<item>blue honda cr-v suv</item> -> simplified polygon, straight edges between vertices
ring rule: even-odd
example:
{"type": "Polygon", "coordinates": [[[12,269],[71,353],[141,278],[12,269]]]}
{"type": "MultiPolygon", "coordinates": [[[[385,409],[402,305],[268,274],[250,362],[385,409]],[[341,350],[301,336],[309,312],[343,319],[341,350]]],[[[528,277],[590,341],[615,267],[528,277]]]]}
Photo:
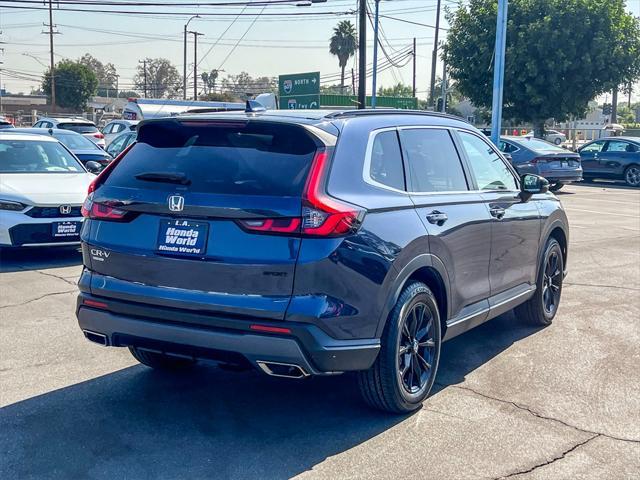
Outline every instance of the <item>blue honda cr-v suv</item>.
{"type": "Polygon", "coordinates": [[[84,267],[79,283],[78,321],[87,338],[103,345],[128,347],[138,361],[155,368],[185,368],[204,358],[235,367],[255,366],[270,375],[297,378],[357,371],[364,399],[374,407],[400,413],[418,408],[431,389],[436,374],[442,342],[517,306],[517,315],[540,326],[549,324],[557,312],[567,258],[568,224],[561,206],[543,178],[528,174],[521,178],[478,130],[457,118],[431,113],[393,110],[303,111],[237,112],[191,115],[142,122],[136,143],[110,164],[92,185],[83,209],[82,243],[84,267]]]}

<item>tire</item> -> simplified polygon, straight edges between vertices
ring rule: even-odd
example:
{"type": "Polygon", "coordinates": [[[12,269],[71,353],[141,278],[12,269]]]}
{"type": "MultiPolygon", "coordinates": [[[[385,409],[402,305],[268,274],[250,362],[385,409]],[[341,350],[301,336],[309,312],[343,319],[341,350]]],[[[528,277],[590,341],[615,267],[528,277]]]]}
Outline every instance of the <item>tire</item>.
{"type": "Polygon", "coordinates": [[[536,291],[530,299],[515,309],[516,316],[532,326],[547,326],[551,324],[557,312],[561,296],[562,288],[564,265],[564,261],[561,247],[557,240],[551,236],[546,245],[545,250],[539,270],[536,286],[536,291]]]}
{"type": "Polygon", "coordinates": [[[549,190],[553,192],[559,191],[565,184],[561,182],[556,182],[549,187],[549,190]]]}
{"type": "Polygon", "coordinates": [[[624,172],[624,179],[627,185],[633,187],[640,187],[640,166],[634,164],[627,167],[624,172]]]}
{"type": "Polygon", "coordinates": [[[440,318],[436,300],[433,294],[425,284],[418,282],[413,282],[404,289],[390,315],[381,339],[381,350],[373,366],[368,370],[359,372],[359,386],[364,401],[373,408],[388,412],[401,414],[408,413],[420,408],[431,389],[435,380],[440,356],[441,340],[440,318]]]}
{"type": "Polygon", "coordinates": [[[129,350],[133,357],[141,363],[152,368],[160,370],[176,370],[190,367],[198,363],[193,359],[181,358],[169,356],[161,353],[138,349],[138,348],[129,346],[129,350]]]}
{"type": "Polygon", "coordinates": [[[562,142],[561,138],[557,137],[558,138],[555,138],[553,143],[556,145],[560,145],[562,142]]]}

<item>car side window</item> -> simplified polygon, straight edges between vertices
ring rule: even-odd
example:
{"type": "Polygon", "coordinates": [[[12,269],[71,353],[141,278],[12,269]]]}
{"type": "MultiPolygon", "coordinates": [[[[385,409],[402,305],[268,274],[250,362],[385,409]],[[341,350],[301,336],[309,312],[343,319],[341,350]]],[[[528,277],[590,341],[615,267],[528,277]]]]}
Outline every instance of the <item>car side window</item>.
{"type": "Polygon", "coordinates": [[[629,142],[619,141],[615,141],[611,140],[613,141],[608,141],[606,149],[607,152],[633,152],[637,151],[635,146],[629,142]]]}
{"type": "Polygon", "coordinates": [[[516,179],[506,164],[487,142],[475,135],[461,131],[459,133],[465,151],[469,160],[470,167],[480,190],[509,190],[513,191],[518,190],[516,179]]]}
{"type": "Polygon", "coordinates": [[[511,144],[505,141],[500,141],[499,146],[500,151],[504,152],[505,153],[512,153],[518,150],[519,149],[512,144],[511,144]]]}
{"type": "Polygon", "coordinates": [[[414,192],[431,192],[464,191],[469,189],[458,153],[448,130],[442,129],[432,129],[410,128],[400,130],[400,137],[403,153],[409,169],[410,190],[414,192]]]}
{"type": "Polygon", "coordinates": [[[584,152],[587,153],[597,153],[601,152],[606,142],[602,141],[596,141],[580,149],[580,153],[584,152]]]}
{"type": "Polygon", "coordinates": [[[369,174],[371,179],[378,183],[400,190],[405,190],[404,172],[401,153],[396,130],[382,131],[376,135],[372,146],[370,162],[370,169],[369,174]]]}
{"type": "Polygon", "coordinates": [[[123,148],[125,148],[127,147],[136,141],[136,135],[132,133],[129,133],[126,138],[126,142],[124,143],[123,148]]]}
{"type": "Polygon", "coordinates": [[[108,134],[112,133],[113,125],[114,124],[107,124],[102,131],[103,134],[108,134]]]}
{"type": "Polygon", "coordinates": [[[123,136],[118,137],[112,142],[109,145],[106,149],[107,153],[111,154],[112,156],[116,156],[122,149],[124,143],[126,139],[126,135],[121,135],[123,136]]]}
{"type": "Polygon", "coordinates": [[[118,133],[124,130],[124,129],[123,125],[118,123],[119,124],[114,124],[112,129],[112,133],[118,133]]]}

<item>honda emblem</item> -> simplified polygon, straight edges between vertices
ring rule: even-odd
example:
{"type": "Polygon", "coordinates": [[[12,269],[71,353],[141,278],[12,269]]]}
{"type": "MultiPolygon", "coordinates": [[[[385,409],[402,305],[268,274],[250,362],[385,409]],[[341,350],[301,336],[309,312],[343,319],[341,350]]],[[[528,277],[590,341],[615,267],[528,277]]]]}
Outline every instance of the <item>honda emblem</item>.
{"type": "Polygon", "coordinates": [[[168,201],[169,205],[169,210],[175,212],[180,212],[183,210],[184,206],[184,197],[183,197],[179,195],[174,195],[169,197],[168,201]]]}
{"type": "Polygon", "coordinates": [[[60,214],[67,215],[71,213],[72,207],[68,205],[63,205],[59,207],[60,214]]]}

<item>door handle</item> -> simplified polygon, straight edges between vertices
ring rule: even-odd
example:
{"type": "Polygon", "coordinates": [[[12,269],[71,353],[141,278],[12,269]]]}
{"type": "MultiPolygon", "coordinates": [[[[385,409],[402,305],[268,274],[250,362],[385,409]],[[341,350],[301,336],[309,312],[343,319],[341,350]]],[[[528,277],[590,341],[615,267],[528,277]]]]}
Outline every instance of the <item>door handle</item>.
{"type": "Polygon", "coordinates": [[[490,214],[494,217],[499,220],[503,218],[506,212],[504,208],[498,207],[493,207],[491,208],[490,209],[490,214]]]}
{"type": "Polygon", "coordinates": [[[433,224],[437,224],[438,226],[442,226],[448,219],[448,218],[447,214],[436,210],[435,210],[430,213],[426,215],[426,218],[429,223],[433,224]]]}

